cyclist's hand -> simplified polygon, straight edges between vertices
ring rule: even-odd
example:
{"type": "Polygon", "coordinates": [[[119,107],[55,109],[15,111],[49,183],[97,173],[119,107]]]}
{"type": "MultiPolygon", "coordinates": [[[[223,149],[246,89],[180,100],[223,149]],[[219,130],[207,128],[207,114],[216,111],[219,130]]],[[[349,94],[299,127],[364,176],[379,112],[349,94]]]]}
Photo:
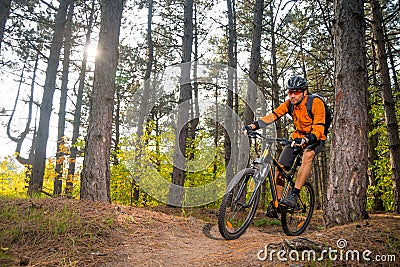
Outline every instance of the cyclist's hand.
{"type": "Polygon", "coordinates": [[[244,126],[243,126],[242,130],[244,135],[249,135],[247,134],[253,130],[253,129],[250,125],[246,125],[244,126]]]}
{"type": "Polygon", "coordinates": [[[301,147],[308,143],[308,140],[305,138],[295,138],[293,144],[292,142],[292,147],[301,147]]]}

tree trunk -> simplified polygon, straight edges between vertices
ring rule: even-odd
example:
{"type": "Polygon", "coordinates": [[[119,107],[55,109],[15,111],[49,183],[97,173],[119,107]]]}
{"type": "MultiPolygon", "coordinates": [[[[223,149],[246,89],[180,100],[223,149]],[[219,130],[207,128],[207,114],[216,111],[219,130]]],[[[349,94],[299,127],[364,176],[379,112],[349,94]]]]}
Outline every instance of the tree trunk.
{"type": "Polygon", "coordinates": [[[336,86],[335,97],[335,110],[332,134],[332,145],[330,163],[330,174],[328,179],[326,199],[324,203],[324,222],[326,227],[348,223],[368,217],[366,210],[366,198],[368,159],[367,93],[367,78],[364,18],[363,1],[359,0],[334,0],[334,7],[335,18],[334,33],[335,82],[336,86]]]}
{"type": "Polygon", "coordinates": [[[148,115],[148,103],[150,95],[151,83],[150,79],[153,65],[154,57],[154,53],[152,37],[152,28],[153,6],[153,0],[150,0],[148,5],[147,36],[147,53],[148,59],[147,57],[146,71],[144,77],[144,88],[141,103],[140,101],[139,114],[137,134],[139,139],[143,136],[143,123],[144,125],[146,115],[148,115]]]}
{"type": "Polygon", "coordinates": [[[94,79],[94,84],[91,99],[88,133],[87,132],[84,164],[81,176],[81,187],[80,198],[97,201],[110,202],[110,157],[112,130],[115,87],[115,79],[118,60],[119,37],[123,6],[123,0],[101,0],[101,19],[98,46],[98,56],[96,57],[94,79]]]}
{"type": "MultiPolygon", "coordinates": [[[[249,78],[257,87],[258,83],[259,74],[259,70],[261,63],[261,55],[260,51],[261,47],[261,42],[262,26],[263,18],[264,0],[256,0],[256,4],[254,10],[253,26],[251,54],[249,70],[249,78]]],[[[257,92],[250,82],[247,93],[246,100],[246,104],[243,121],[246,125],[252,123],[254,120],[254,112],[253,110],[256,106],[257,92]]]]}
{"type": "MultiPolygon", "coordinates": [[[[217,148],[218,148],[219,133],[219,124],[220,126],[219,119],[219,107],[218,98],[219,94],[218,89],[219,91],[218,85],[218,81],[216,81],[215,86],[215,103],[214,101],[215,107],[215,111],[214,134],[214,147],[217,148]]],[[[218,167],[217,163],[218,159],[217,158],[217,154],[215,154],[213,162],[213,175],[214,179],[217,179],[217,171],[218,167]]]]}
{"type": "Polygon", "coordinates": [[[85,83],[85,79],[87,68],[88,49],[90,45],[90,41],[92,30],[94,11],[95,0],[93,0],[92,3],[87,29],[84,53],[81,65],[81,69],[79,77],[79,82],[74,114],[72,139],[71,140],[72,145],[70,149],[70,155],[68,173],[65,189],[65,193],[68,197],[72,197],[73,183],[75,175],[75,171],[76,159],[79,151],[75,144],[78,140],[79,136],[79,130],[81,122],[81,115],[83,98],[83,94],[85,83]]]}
{"type": "Polygon", "coordinates": [[[38,130],[37,134],[35,138],[34,156],[32,170],[32,176],[29,182],[28,195],[32,196],[42,191],[45,167],[47,142],[49,134],[49,124],[52,111],[53,98],[54,94],[61,47],[62,47],[67,11],[69,5],[72,0],[61,0],[55,20],[55,25],[53,38],[50,50],[50,54],[47,67],[43,95],[40,110],[40,114],[38,130]]]}
{"type": "Polygon", "coordinates": [[[383,28],[383,20],[381,7],[378,0],[372,0],[370,1],[372,17],[372,26],[373,38],[377,62],[377,70],[379,77],[380,88],[382,92],[382,96],[385,114],[385,118],[388,136],[390,161],[391,164],[394,199],[394,209],[396,213],[400,214],[400,192],[399,194],[400,186],[400,142],[398,125],[396,117],[395,103],[393,97],[390,80],[390,75],[387,60],[387,55],[385,49],[385,40],[383,28]]]}
{"type": "Polygon", "coordinates": [[[57,145],[56,162],[56,166],[55,171],[57,174],[54,181],[54,186],[53,195],[60,195],[62,191],[62,185],[63,169],[64,159],[66,152],[64,132],[65,132],[66,110],[67,99],[68,89],[68,80],[70,59],[72,31],[72,23],[74,8],[74,2],[72,2],[70,6],[68,16],[65,34],[64,55],[63,63],[62,80],[59,111],[58,118],[58,126],[57,145]]]}
{"type": "Polygon", "coordinates": [[[314,161],[311,178],[312,180],[310,181],[314,187],[315,197],[315,208],[318,210],[320,210],[322,205],[321,200],[320,191],[319,187],[321,179],[321,168],[320,164],[321,160],[321,153],[319,156],[318,154],[316,158],[314,161]]]}
{"type": "MultiPolygon", "coordinates": [[[[266,198],[267,190],[267,179],[265,179],[261,186],[261,197],[259,207],[263,209],[265,208],[267,203],[266,203],[268,199],[266,198]]],[[[265,101],[261,101],[260,106],[261,104],[261,114],[267,114],[267,102],[265,101]]],[[[267,144],[265,140],[262,140],[261,143],[261,151],[265,151],[263,150],[266,148],[266,144],[267,144]]],[[[262,134],[267,136],[266,131],[268,129],[264,128],[262,134]]],[[[261,92],[260,94],[260,98],[263,97],[261,92]]]]}
{"type": "Polygon", "coordinates": [[[185,0],[184,17],[184,34],[182,44],[182,55],[181,76],[181,82],[178,112],[178,121],[175,136],[176,136],[175,147],[173,158],[173,164],[172,183],[170,188],[168,204],[172,206],[183,206],[184,186],[184,182],[186,173],[185,169],[186,163],[186,149],[188,133],[190,102],[192,86],[188,81],[190,81],[191,64],[190,63],[191,59],[193,36],[193,0],[185,0]]]}
{"type": "Polygon", "coordinates": [[[0,55],[1,53],[1,46],[3,39],[6,22],[8,18],[10,11],[11,4],[11,0],[0,0],[0,55]]]}
{"type": "Polygon", "coordinates": [[[118,152],[120,149],[120,138],[121,134],[120,133],[121,119],[120,115],[121,111],[121,92],[123,89],[122,90],[121,86],[117,86],[116,88],[115,97],[115,118],[114,116],[115,125],[114,123],[115,133],[113,151],[114,153],[112,154],[113,160],[113,165],[118,165],[119,163],[118,152]]]}
{"type": "MultiPolygon", "coordinates": [[[[272,79],[272,85],[271,83],[272,91],[272,97],[273,109],[275,109],[280,105],[279,92],[278,78],[277,61],[276,40],[275,35],[275,18],[276,18],[273,7],[275,1],[271,1],[270,6],[270,21],[271,33],[270,31],[271,37],[271,57],[272,79]]],[[[276,127],[276,136],[280,138],[283,137],[282,132],[282,121],[278,119],[275,123],[276,127]]],[[[282,148],[278,147],[277,151],[280,155],[281,150],[281,149],[282,148]]]]}
{"type": "MultiPolygon", "coordinates": [[[[139,109],[139,114],[137,130],[137,141],[136,145],[139,152],[134,161],[139,161],[142,155],[142,151],[143,149],[141,139],[143,135],[143,127],[145,122],[145,118],[149,112],[149,105],[148,104],[151,93],[152,88],[150,79],[152,71],[154,59],[154,49],[152,37],[152,29],[153,7],[153,0],[150,0],[148,4],[147,30],[147,57],[146,71],[144,77],[144,87],[139,109]]],[[[132,174],[131,187],[131,195],[132,197],[130,203],[132,207],[134,200],[136,203],[139,199],[139,189],[138,185],[139,177],[135,176],[135,174],[132,174]]]]}
{"type": "Polygon", "coordinates": [[[198,33],[197,10],[197,5],[194,1],[194,15],[193,19],[194,23],[194,27],[193,32],[194,32],[193,39],[194,60],[193,65],[193,84],[191,100],[190,115],[191,113],[190,119],[188,137],[189,142],[188,147],[190,147],[190,153],[188,156],[188,160],[193,160],[194,158],[195,150],[196,146],[195,142],[197,127],[199,123],[199,119],[200,115],[198,97],[198,89],[199,85],[198,80],[198,33]]]}
{"type": "Polygon", "coordinates": [[[234,173],[233,168],[234,155],[236,154],[231,153],[236,151],[232,146],[236,146],[235,142],[229,137],[233,137],[235,135],[234,131],[233,122],[233,98],[234,84],[236,73],[237,62],[235,53],[234,52],[234,48],[236,41],[236,26],[234,23],[234,0],[227,0],[228,22],[228,77],[227,104],[227,108],[225,116],[225,125],[224,140],[226,176],[227,186],[233,177],[234,173]]]}
{"type": "Polygon", "coordinates": [[[392,79],[395,93],[400,93],[400,86],[397,77],[396,66],[394,56],[392,50],[392,45],[390,42],[386,29],[384,29],[385,38],[387,46],[387,52],[391,67],[392,75],[392,79]]]}
{"type": "MultiPolygon", "coordinates": [[[[368,137],[370,138],[368,140],[369,166],[374,166],[369,169],[368,175],[369,179],[369,185],[374,187],[373,194],[373,198],[372,211],[384,211],[384,204],[382,199],[382,195],[383,191],[379,188],[377,175],[374,167],[375,161],[379,159],[379,155],[377,151],[377,147],[379,142],[379,133],[376,133],[368,137]]],[[[377,103],[377,86],[378,84],[376,75],[377,73],[376,64],[371,64],[372,70],[372,87],[369,92],[368,103],[368,119],[369,133],[379,126],[373,122],[372,105],[373,103],[377,103]]],[[[376,54],[374,49],[372,49],[372,62],[375,62],[376,58],[376,54]]]]}
{"type": "Polygon", "coordinates": [[[325,203],[324,202],[326,199],[326,187],[328,178],[328,166],[327,168],[328,162],[327,151],[329,151],[329,148],[325,146],[325,147],[322,152],[321,150],[320,157],[320,165],[321,173],[319,181],[320,195],[320,208],[323,209],[325,203]]]}
{"type": "MultiPolygon", "coordinates": [[[[249,79],[247,88],[245,108],[243,118],[243,122],[246,126],[254,121],[254,114],[256,107],[257,93],[256,86],[258,86],[259,70],[261,63],[261,56],[260,52],[261,46],[262,22],[263,18],[264,0],[256,0],[256,4],[254,10],[253,26],[252,41],[252,45],[250,58],[249,75],[249,79]]],[[[244,142],[245,142],[242,138],[239,148],[239,154],[238,165],[239,169],[245,168],[248,164],[249,149],[245,149],[244,142]]]]}
{"type": "MultiPolygon", "coordinates": [[[[233,80],[234,78],[234,84],[232,89],[234,93],[233,102],[233,114],[239,114],[239,93],[237,65],[238,55],[237,29],[236,1],[237,0],[232,0],[232,7],[233,21],[234,29],[233,48],[233,52],[235,60],[234,63],[235,63],[234,70],[235,68],[234,75],[233,80]]],[[[239,130],[242,126],[242,123],[237,115],[233,121],[233,131],[234,133],[232,143],[233,143],[231,153],[232,165],[233,173],[236,173],[239,169],[238,159],[239,157],[239,151],[238,153],[240,136],[238,133],[241,131],[239,130]]]]}

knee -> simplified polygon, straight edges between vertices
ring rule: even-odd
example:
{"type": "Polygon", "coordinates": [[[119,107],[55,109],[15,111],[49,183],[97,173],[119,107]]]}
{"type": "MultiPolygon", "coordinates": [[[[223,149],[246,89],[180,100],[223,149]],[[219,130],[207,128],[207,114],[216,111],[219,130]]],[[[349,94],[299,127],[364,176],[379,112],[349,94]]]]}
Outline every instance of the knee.
{"type": "Polygon", "coordinates": [[[309,151],[305,151],[303,154],[302,162],[303,160],[303,162],[307,162],[311,163],[313,160],[315,156],[315,155],[314,151],[310,150],[309,151]]]}

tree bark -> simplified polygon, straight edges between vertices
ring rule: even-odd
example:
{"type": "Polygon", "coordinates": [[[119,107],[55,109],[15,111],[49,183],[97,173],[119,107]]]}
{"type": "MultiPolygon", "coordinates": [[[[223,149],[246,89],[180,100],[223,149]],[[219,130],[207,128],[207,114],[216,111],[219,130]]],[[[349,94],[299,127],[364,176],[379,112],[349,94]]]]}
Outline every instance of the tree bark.
{"type": "Polygon", "coordinates": [[[150,77],[152,72],[154,57],[154,49],[152,37],[152,28],[153,6],[153,0],[150,0],[148,4],[147,31],[147,56],[148,56],[146,65],[146,69],[144,77],[144,88],[142,98],[140,104],[137,134],[139,139],[143,134],[143,125],[146,116],[148,112],[148,103],[150,95],[151,85],[150,77]]]}
{"type": "Polygon", "coordinates": [[[198,3],[194,2],[193,19],[194,24],[193,27],[193,55],[194,59],[193,66],[193,84],[190,109],[190,116],[189,120],[190,120],[188,132],[188,145],[187,145],[190,149],[190,153],[188,156],[188,160],[193,160],[195,156],[194,157],[194,152],[196,148],[195,139],[196,137],[197,127],[199,123],[200,111],[199,112],[198,91],[199,86],[198,77],[198,33],[197,8],[197,4],[198,3]]]}
{"type": "Polygon", "coordinates": [[[332,145],[330,163],[330,174],[328,179],[326,200],[324,204],[324,222],[326,227],[348,223],[368,217],[366,210],[366,200],[368,157],[367,150],[368,146],[367,105],[367,75],[363,0],[334,0],[334,7],[335,19],[334,28],[335,88],[335,110],[332,134],[332,145]]]}
{"type": "Polygon", "coordinates": [[[321,159],[320,163],[321,165],[321,178],[319,182],[319,186],[321,194],[320,200],[321,204],[321,206],[322,210],[325,204],[326,196],[326,189],[328,177],[328,162],[327,149],[329,152],[329,148],[325,146],[325,147],[321,153],[320,157],[321,159]]]}
{"type": "Polygon", "coordinates": [[[181,82],[178,112],[178,121],[175,136],[176,134],[175,148],[173,158],[173,164],[172,183],[170,188],[168,204],[172,206],[179,206],[183,205],[184,187],[184,182],[186,174],[185,168],[186,164],[186,149],[188,133],[189,114],[192,85],[187,81],[190,81],[190,75],[191,69],[190,65],[192,49],[193,35],[193,0],[185,0],[184,17],[184,33],[182,45],[182,55],[181,76],[181,82]]]}
{"type": "Polygon", "coordinates": [[[387,49],[387,53],[391,67],[392,75],[392,79],[395,93],[400,93],[400,87],[399,82],[397,78],[396,66],[394,56],[392,50],[392,45],[390,42],[387,32],[386,28],[384,26],[385,41],[386,39],[387,49]]]}
{"type": "Polygon", "coordinates": [[[231,152],[236,152],[235,146],[236,148],[235,140],[231,140],[230,136],[234,137],[233,116],[233,109],[234,89],[234,85],[236,73],[237,61],[234,51],[236,40],[236,27],[234,17],[236,16],[234,13],[234,0],[227,0],[228,22],[228,77],[227,104],[227,108],[225,116],[225,125],[224,140],[226,176],[227,186],[232,179],[234,174],[233,167],[233,163],[235,154],[231,152]]]}
{"type": "MultiPolygon", "coordinates": [[[[278,75],[277,62],[277,58],[275,28],[275,18],[276,18],[273,7],[275,1],[271,1],[270,6],[270,23],[271,45],[271,58],[272,78],[272,82],[271,86],[272,92],[272,97],[273,109],[276,109],[280,104],[279,93],[278,75]]],[[[280,138],[283,137],[282,132],[282,121],[278,119],[275,123],[276,129],[276,136],[280,138]]],[[[276,152],[280,153],[281,152],[281,148],[279,146],[276,152]]]]}
{"type": "Polygon", "coordinates": [[[93,89],[91,97],[88,133],[87,132],[84,164],[81,176],[81,187],[80,198],[96,201],[110,202],[110,157],[112,129],[116,71],[118,60],[119,37],[123,6],[123,0],[101,0],[101,19],[98,46],[98,53],[95,64],[94,83],[93,89]]]}
{"type": "MultiPolygon", "coordinates": [[[[256,4],[254,10],[253,26],[251,54],[249,70],[249,77],[252,82],[258,86],[259,70],[261,63],[261,52],[260,54],[261,44],[262,24],[263,18],[264,0],[256,0],[256,4]]],[[[249,83],[246,99],[246,104],[243,121],[246,125],[252,123],[254,120],[254,111],[251,109],[256,107],[257,91],[249,83]]]]}
{"type": "Polygon", "coordinates": [[[373,39],[377,62],[377,71],[379,78],[378,80],[381,91],[385,114],[385,119],[387,128],[389,147],[389,151],[392,174],[392,178],[394,198],[394,209],[396,213],[400,214],[400,142],[398,124],[396,117],[395,103],[394,100],[391,87],[389,69],[387,61],[387,56],[385,48],[385,40],[383,26],[383,21],[382,10],[379,1],[375,0],[371,0],[370,2],[372,17],[372,25],[373,39]]]}
{"type": "MultiPolygon", "coordinates": [[[[141,139],[143,135],[143,127],[145,122],[145,118],[149,111],[149,104],[148,104],[151,93],[152,88],[151,81],[151,75],[153,67],[154,57],[154,47],[152,37],[152,29],[153,7],[153,0],[149,0],[148,6],[147,25],[147,60],[146,69],[144,77],[144,87],[139,109],[139,114],[137,130],[137,141],[136,145],[139,152],[134,161],[139,161],[142,155],[143,148],[141,139]]],[[[135,174],[132,174],[131,187],[131,198],[130,205],[132,206],[134,201],[139,201],[139,188],[137,184],[139,177],[135,176],[135,174]]]]}
{"type": "Polygon", "coordinates": [[[1,53],[1,45],[3,40],[5,27],[10,11],[11,4],[11,0],[0,0],[0,55],[1,53]]]}
{"type": "MultiPolygon", "coordinates": [[[[376,75],[377,73],[376,64],[371,64],[372,70],[372,87],[369,91],[368,104],[368,118],[369,134],[378,126],[373,121],[372,107],[373,103],[377,103],[377,86],[378,84],[376,75]]],[[[372,211],[384,211],[384,205],[383,201],[381,197],[383,192],[379,186],[375,168],[373,167],[368,170],[369,186],[374,186],[373,195],[373,200],[372,211]]],[[[368,143],[369,147],[368,148],[369,157],[368,155],[369,162],[369,166],[375,166],[375,161],[379,159],[379,155],[377,151],[377,147],[379,142],[379,132],[369,136],[368,143]]],[[[372,49],[371,54],[372,58],[371,59],[374,63],[376,59],[376,54],[374,49],[372,49]]]]}
{"type": "Polygon", "coordinates": [[[50,50],[50,54],[47,67],[44,89],[40,110],[40,114],[38,130],[35,140],[34,154],[32,170],[32,176],[29,182],[28,195],[32,196],[42,191],[45,167],[47,142],[49,134],[49,124],[52,111],[52,107],[58,66],[59,65],[60,51],[62,46],[66,20],[67,10],[71,0],[61,0],[55,20],[55,25],[53,38],[50,50]]]}
{"type": "MultiPolygon", "coordinates": [[[[247,125],[254,122],[255,116],[254,112],[256,108],[257,93],[256,86],[258,86],[259,73],[259,69],[261,64],[261,55],[260,51],[261,47],[262,22],[263,18],[264,0],[256,0],[254,11],[253,24],[252,41],[252,45],[250,58],[249,75],[249,79],[247,88],[245,108],[243,118],[243,123],[247,125]]],[[[239,169],[245,168],[248,164],[248,156],[249,152],[248,149],[242,149],[244,148],[243,144],[244,140],[242,140],[239,149],[239,156],[238,163],[239,169]]]]}
{"type": "Polygon", "coordinates": [[[88,49],[90,45],[91,41],[90,42],[91,36],[93,23],[94,11],[95,0],[93,0],[89,17],[89,20],[87,28],[87,32],[85,38],[85,47],[82,61],[81,65],[81,69],[79,77],[79,82],[77,95],[76,99],[74,115],[73,124],[73,131],[71,141],[72,145],[70,149],[70,155],[68,173],[65,189],[65,193],[68,197],[72,197],[73,183],[75,175],[75,171],[76,159],[79,151],[76,146],[79,136],[79,132],[81,121],[81,113],[82,109],[83,95],[85,83],[85,79],[87,68],[88,49]]]}
{"type": "Polygon", "coordinates": [[[72,23],[74,8],[74,3],[72,2],[70,6],[68,16],[66,29],[65,34],[63,67],[62,76],[61,80],[62,80],[60,99],[59,111],[58,116],[58,128],[57,143],[56,164],[55,171],[57,174],[54,181],[53,195],[60,195],[62,191],[62,183],[63,171],[64,157],[66,153],[65,140],[64,134],[65,132],[66,110],[68,87],[69,66],[70,62],[70,55],[72,43],[72,23]]]}

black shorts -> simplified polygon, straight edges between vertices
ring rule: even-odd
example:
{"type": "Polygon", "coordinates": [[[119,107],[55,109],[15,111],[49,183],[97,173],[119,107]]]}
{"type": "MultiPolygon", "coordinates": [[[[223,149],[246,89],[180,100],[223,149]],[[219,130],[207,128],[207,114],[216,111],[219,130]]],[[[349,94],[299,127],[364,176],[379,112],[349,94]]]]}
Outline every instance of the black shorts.
{"type": "MultiPolygon", "coordinates": [[[[287,170],[290,169],[293,164],[295,158],[297,154],[294,150],[295,148],[290,146],[292,145],[290,144],[286,146],[285,146],[278,160],[287,170]]],[[[321,150],[324,147],[325,141],[318,141],[314,143],[305,148],[308,149],[314,150],[316,156],[321,150]]]]}

